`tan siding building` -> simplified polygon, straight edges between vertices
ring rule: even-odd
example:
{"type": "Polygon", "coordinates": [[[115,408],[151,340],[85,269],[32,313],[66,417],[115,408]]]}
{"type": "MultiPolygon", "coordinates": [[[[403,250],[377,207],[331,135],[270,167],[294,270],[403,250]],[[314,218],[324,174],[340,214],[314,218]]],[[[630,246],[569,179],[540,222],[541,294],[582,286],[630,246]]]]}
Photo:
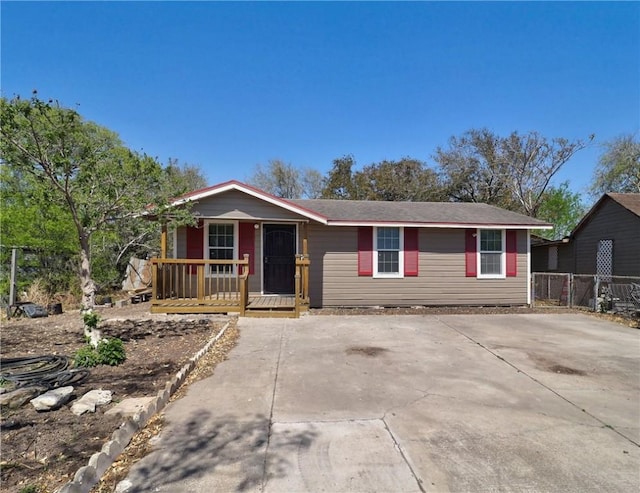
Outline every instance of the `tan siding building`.
{"type": "Polygon", "coordinates": [[[239,299],[248,289],[255,305],[268,306],[267,302],[256,298],[268,296],[302,297],[310,307],[389,307],[467,305],[524,305],[529,303],[530,265],[529,230],[552,227],[541,221],[485,204],[308,200],[286,200],[275,197],[240,182],[232,181],[194,192],[175,201],[176,206],[189,204],[199,225],[176,228],[172,259],[155,259],[158,281],[163,283],[157,302],[158,311],[199,309],[224,310],[224,286],[237,291],[232,297],[236,307],[247,303],[239,299]],[[182,304],[178,290],[189,288],[189,301],[182,304]]]}

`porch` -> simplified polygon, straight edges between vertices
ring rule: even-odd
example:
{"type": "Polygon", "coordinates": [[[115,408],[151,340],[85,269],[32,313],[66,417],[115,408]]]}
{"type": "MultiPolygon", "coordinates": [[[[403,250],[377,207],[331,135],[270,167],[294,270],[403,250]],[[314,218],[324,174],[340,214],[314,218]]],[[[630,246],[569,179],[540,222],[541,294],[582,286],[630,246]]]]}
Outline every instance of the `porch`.
{"type": "Polygon", "coordinates": [[[191,313],[195,314],[210,313],[237,313],[241,316],[266,317],[287,317],[296,318],[309,307],[309,259],[307,254],[295,255],[293,293],[264,295],[254,292],[249,293],[249,256],[245,254],[242,260],[173,259],[167,258],[151,258],[152,276],[151,313],[191,313]]]}

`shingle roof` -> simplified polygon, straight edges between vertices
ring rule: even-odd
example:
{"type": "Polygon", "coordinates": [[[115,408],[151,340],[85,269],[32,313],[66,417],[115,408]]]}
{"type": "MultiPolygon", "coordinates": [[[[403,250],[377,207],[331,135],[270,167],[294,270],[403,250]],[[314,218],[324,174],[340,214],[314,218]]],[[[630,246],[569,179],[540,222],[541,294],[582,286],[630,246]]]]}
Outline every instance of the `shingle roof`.
{"type": "Polygon", "coordinates": [[[186,202],[201,200],[231,190],[237,190],[323,224],[346,225],[371,224],[409,224],[418,226],[455,227],[465,226],[469,227],[498,226],[527,229],[550,229],[552,224],[490,205],[474,203],[434,202],[406,202],[331,200],[324,199],[302,200],[284,199],[276,197],[256,188],[237,181],[232,180],[223,183],[189,193],[175,199],[172,205],[180,205],[186,202]]]}
{"type": "Polygon", "coordinates": [[[402,223],[437,224],[510,225],[541,227],[550,226],[550,224],[524,215],[486,204],[474,203],[434,202],[397,202],[312,199],[303,200],[288,200],[301,207],[312,210],[326,217],[330,223],[342,222],[365,223],[395,222],[402,223]]]}
{"type": "Polygon", "coordinates": [[[609,193],[605,195],[607,195],[612,199],[630,211],[639,216],[640,216],[640,193],[609,193]]]}

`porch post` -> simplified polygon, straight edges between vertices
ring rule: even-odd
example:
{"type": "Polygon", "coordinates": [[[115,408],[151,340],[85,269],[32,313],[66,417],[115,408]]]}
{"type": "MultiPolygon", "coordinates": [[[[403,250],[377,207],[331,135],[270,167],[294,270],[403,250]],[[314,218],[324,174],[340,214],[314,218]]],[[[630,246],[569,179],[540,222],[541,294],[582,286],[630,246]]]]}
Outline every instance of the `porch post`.
{"type": "Polygon", "coordinates": [[[308,225],[307,223],[303,223],[303,231],[302,250],[302,254],[306,257],[308,254],[308,225]]]}
{"type": "Polygon", "coordinates": [[[301,280],[301,271],[300,264],[296,261],[295,276],[295,281],[294,310],[295,318],[299,318],[300,314],[301,280]]]}
{"type": "Polygon", "coordinates": [[[160,258],[164,259],[167,258],[167,226],[166,222],[163,222],[161,228],[161,251],[160,258]]]}

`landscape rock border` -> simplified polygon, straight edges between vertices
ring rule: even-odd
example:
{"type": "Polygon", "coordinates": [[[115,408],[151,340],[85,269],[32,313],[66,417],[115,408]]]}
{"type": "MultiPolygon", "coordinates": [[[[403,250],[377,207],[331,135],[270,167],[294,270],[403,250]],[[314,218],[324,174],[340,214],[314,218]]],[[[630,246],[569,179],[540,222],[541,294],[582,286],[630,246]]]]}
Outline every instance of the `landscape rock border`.
{"type": "Polygon", "coordinates": [[[197,363],[224,334],[230,325],[230,321],[227,321],[218,334],[206,343],[204,347],[197,352],[157,394],[145,407],[131,418],[126,418],[123,424],[113,432],[111,439],[104,444],[100,452],[93,454],[88,461],[88,465],[80,468],[75,474],[73,480],[56,489],[56,493],[88,493],[127,446],[135,433],[144,427],[152,416],[164,408],[175,391],[182,385],[189,374],[195,367],[197,363]]]}

